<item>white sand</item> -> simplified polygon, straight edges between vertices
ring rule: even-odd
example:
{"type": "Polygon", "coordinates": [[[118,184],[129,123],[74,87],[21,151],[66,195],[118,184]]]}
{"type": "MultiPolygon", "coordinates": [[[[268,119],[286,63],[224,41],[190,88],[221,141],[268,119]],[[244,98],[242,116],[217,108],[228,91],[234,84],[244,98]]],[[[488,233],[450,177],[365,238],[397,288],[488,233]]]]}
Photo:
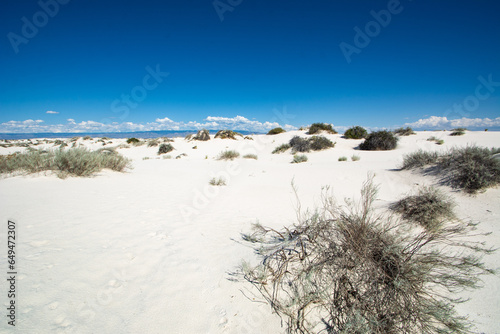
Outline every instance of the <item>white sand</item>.
{"type": "MultiPolygon", "coordinates": [[[[53,175],[14,176],[0,179],[0,244],[5,245],[7,219],[12,218],[17,222],[18,275],[17,280],[17,333],[283,333],[279,317],[272,314],[268,305],[250,300],[255,292],[249,283],[233,281],[231,274],[244,259],[255,263],[258,259],[251,248],[241,242],[240,233],[247,232],[254,221],[276,228],[292,224],[296,218],[294,194],[290,183],[294,179],[303,208],[319,205],[322,186],[331,185],[337,198],[358,198],[361,186],[369,173],[375,173],[375,182],[380,186],[378,206],[386,206],[420,185],[433,184],[434,180],[416,173],[396,171],[404,154],[418,149],[439,150],[470,144],[491,147],[500,146],[500,132],[468,132],[464,136],[450,137],[448,132],[439,131],[402,137],[396,151],[370,152],[354,150],[361,141],[341,139],[339,135],[326,135],[338,144],[333,149],[307,154],[309,162],[291,165],[292,156],[288,153],[271,155],[273,149],[297,134],[307,136],[302,132],[293,132],[272,136],[252,136],[254,140],[211,140],[207,142],[187,142],[182,138],[175,139],[172,159],[156,159],[157,147],[142,146],[118,150],[124,155],[133,159],[134,168],[126,173],[104,171],[91,178],[72,177],[62,180],[53,175]],[[214,160],[225,148],[237,150],[241,154],[256,153],[259,160],[238,158],[232,162],[214,160]],[[228,186],[218,187],[208,186],[213,176],[225,176],[228,186]],[[430,135],[444,139],[446,144],[439,146],[426,140],[430,135]],[[358,155],[362,160],[351,162],[351,155],[358,155]],[[340,156],[349,157],[348,162],[338,162],[340,156]],[[186,157],[175,159],[182,152],[186,157]]],[[[500,189],[490,189],[473,197],[443,187],[459,204],[457,211],[460,217],[478,222],[480,231],[493,233],[483,239],[491,246],[500,247],[500,189]]],[[[469,315],[476,325],[478,333],[500,333],[500,277],[486,277],[485,288],[464,294],[472,299],[458,308],[460,313],[469,315]]],[[[7,304],[5,279],[3,280],[0,300],[3,307],[0,333],[10,333],[5,315],[7,304]]],[[[6,272],[6,245],[0,250],[1,272],[6,272]]],[[[491,266],[498,266],[500,257],[499,252],[484,259],[491,266]]],[[[100,149],[101,143],[79,140],[83,145],[100,149]]],[[[20,148],[0,148],[0,154],[7,154],[20,148]]],[[[125,141],[114,139],[112,147],[125,141]]]]}

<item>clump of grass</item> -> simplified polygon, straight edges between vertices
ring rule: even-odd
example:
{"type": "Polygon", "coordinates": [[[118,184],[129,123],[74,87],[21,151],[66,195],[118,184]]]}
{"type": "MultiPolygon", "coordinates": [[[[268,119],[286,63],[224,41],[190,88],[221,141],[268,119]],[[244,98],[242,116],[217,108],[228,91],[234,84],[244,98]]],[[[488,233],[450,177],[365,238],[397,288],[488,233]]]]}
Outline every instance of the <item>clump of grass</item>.
{"type": "Polygon", "coordinates": [[[147,146],[150,147],[155,147],[159,145],[160,144],[158,139],[150,139],[149,141],[148,139],[147,146]]]}
{"type": "Polygon", "coordinates": [[[366,137],[368,134],[367,130],[360,126],[355,126],[346,130],[344,134],[344,138],[351,139],[361,139],[366,138],[366,137]]]}
{"type": "Polygon", "coordinates": [[[303,155],[295,154],[293,157],[292,163],[298,163],[307,162],[308,160],[307,156],[305,155],[303,155]]]}
{"type": "Polygon", "coordinates": [[[92,140],[92,137],[90,136],[85,136],[84,135],[83,140],[92,140]]]}
{"type": "Polygon", "coordinates": [[[348,160],[347,157],[343,156],[341,157],[340,158],[339,156],[338,161],[343,162],[348,160]]]}
{"type": "Polygon", "coordinates": [[[228,150],[221,152],[217,158],[217,160],[234,160],[234,159],[239,157],[240,155],[239,153],[233,150],[228,150]]]}
{"type": "Polygon", "coordinates": [[[403,219],[416,223],[424,227],[427,231],[432,232],[439,230],[445,222],[455,219],[455,215],[453,209],[455,205],[452,199],[442,192],[432,187],[420,187],[417,194],[406,196],[395,203],[391,205],[391,209],[401,214],[403,219]]]}
{"type": "Polygon", "coordinates": [[[459,136],[464,135],[466,130],[468,129],[464,128],[456,128],[451,130],[450,136],[459,136]]]}
{"type": "Polygon", "coordinates": [[[291,145],[287,143],[285,143],[275,148],[272,152],[272,154],[277,154],[282,153],[286,151],[291,148],[291,145]]]}
{"type": "Polygon", "coordinates": [[[430,152],[419,149],[418,151],[408,154],[403,155],[403,163],[400,169],[410,169],[424,167],[428,165],[434,164],[438,161],[439,156],[437,152],[430,152]]]}
{"type": "Polygon", "coordinates": [[[356,155],[353,155],[351,158],[352,161],[359,161],[361,159],[360,156],[356,155]]]}
{"type": "Polygon", "coordinates": [[[242,157],[246,159],[251,159],[258,160],[258,156],[255,154],[247,154],[242,157]]]}
{"type": "Polygon", "coordinates": [[[441,145],[444,144],[444,140],[440,139],[436,138],[438,137],[432,136],[428,138],[427,141],[434,141],[437,145],[441,145]]]}
{"type": "Polygon", "coordinates": [[[488,188],[500,184],[500,160],[494,158],[494,154],[499,152],[499,149],[491,149],[474,146],[469,146],[461,148],[454,148],[445,153],[441,154],[419,151],[405,156],[402,169],[409,169],[428,166],[428,170],[441,176],[442,183],[451,185],[453,187],[464,190],[465,192],[473,194],[488,188]]]}
{"type": "Polygon", "coordinates": [[[453,295],[469,288],[477,288],[482,275],[494,273],[481,262],[481,255],[492,252],[478,244],[462,239],[475,228],[460,221],[450,221],[431,233],[412,224],[407,224],[387,214],[374,212],[373,207],[377,191],[370,178],[363,187],[361,200],[340,205],[326,192],[323,197],[323,206],[314,213],[305,216],[298,212],[299,221],[292,226],[277,230],[255,224],[252,233],[243,235],[245,241],[254,244],[256,252],[262,260],[258,266],[252,266],[244,262],[240,268],[243,278],[255,286],[263,298],[286,323],[288,333],[470,333],[471,322],[454,311],[454,306],[462,301],[453,295]]]}
{"type": "Polygon", "coordinates": [[[140,140],[134,137],[130,138],[128,138],[126,142],[128,144],[136,145],[137,144],[141,141],[140,140]]]}
{"type": "Polygon", "coordinates": [[[172,159],[172,156],[170,155],[164,155],[163,154],[162,159],[172,159]]]}
{"type": "Polygon", "coordinates": [[[386,131],[376,131],[378,132],[373,132],[369,134],[366,138],[363,143],[360,144],[359,148],[362,150],[391,150],[395,149],[397,145],[398,139],[392,132],[386,131]]]}
{"type": "Polygon", "coordinates": [[[275,128],[274,128],[270,130],[267,134],[268,135],[274,135],[286,132],[283,128],[279,127],[275,128]]]}
{"type": "Polygon", "coordinates": [[[226,180],[222,177],[217,178],[213,177],[209,182],[210,185],[215,186],[225,186],[226,184],[226,180]]]}
{"type": "Polygon", "coordinates": [[[311,149],[310,141],[308,139],[300,137],[301,136],[295,136],[290,140],[289,144],[292,149],[293,152],[309,152],[311,149]]]}
{"type": "Polygon", "coordinates": [[[124,169],[130,167],[130,160],[111,150],[106,150],[90,151],[85,148],[74,148],[66,150],[59,149],[54,151],[34,150],[30,150],[23,153],[18,153],[6,156],[0,156],[0,173],[10,173],[17,172],[30,174],[45,171],[55,171],[59,177],[63,178],[67,176],[90,176],[101,170],[106,168],[117,171],[124,171],[124,169]]]}
{"type": "Polygon", "coordinates": [[[325,131],[331,134],[337,134],[337,131],[334,130],[332,125],[331,124],[321,123],[313,123],[309,128],[307,134],[311,134],[310,135],[318,133],[322,131],[325,131]]]}
{"type": "Polygon", "coordinates": [[[164,144],[164,143],[159,146],[158,154],[157,152],[158,156],[159,155],[168,153],[174,150],[174,147],[170,144],[164,144]]]}
{"type": "Polygon", "coordinates": [[[401,128],[396,129],[393,131],[396,135],[403,136],[407,136],[416,134],[411,127],[407,127],[405,128],[401,127],[401,128]]]}
{"type": "Polygon", "coordinates": [[[326,149],[331,148],[335,146],[335,143],[334,143],[327,138],[323,136],[313,136],[309,139],[310,147],[311,149],[317,151],[326,149]]]}
{"type": "Polygon", "coordinates": [[[227,139],[229,139],[236,140],[236,136],[239,136],[243,138],[243,135],[237,132],[230,130],[221,130],[217,132],[214,138],[227,139]]]}

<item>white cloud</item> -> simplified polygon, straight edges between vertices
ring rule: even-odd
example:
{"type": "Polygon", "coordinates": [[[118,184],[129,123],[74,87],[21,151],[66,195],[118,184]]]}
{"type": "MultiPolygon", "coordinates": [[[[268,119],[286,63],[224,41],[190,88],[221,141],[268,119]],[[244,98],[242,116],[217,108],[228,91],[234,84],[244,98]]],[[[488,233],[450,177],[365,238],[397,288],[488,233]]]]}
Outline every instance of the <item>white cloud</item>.
{"type": "Polygon", "coordinates": [[[405,123],[405,126],[410,126],[416,128],[447,128],[466,127],[470,128],[483,127],[500,127],[500,116],[494,119],[486,118],[477,118],[473,119],[464,117],[459,119],[448,120],[447,117],[431,116],[429,118],[421,119],[415,122],[411,123],[405,123]]]}
{"type": "Polygon", "coordinates": [[[59,112],[53,111],[46,111],[47,114],[59,114],[59,112]]]}
{"type": "MultiPolygon", "coordinates": [[[[215,116],[209,116],[201,122],[197,121],[177,122],[172,120],[167,117],[163,118],[157,118],[154,122],[140,123],[127,122],[117,123],[119,122],[105,123],[90,120],[78,122],[71,118],[67,119],[67,124],[43,124],[42,120],[9,121],[0,124],[0,133],[23,133],[66,132],[70,133],[93,132],[122,132],[145,131],[180,130],[198,130],[203,128],[211,130],[229,129],[242,131],[261,132],[266,132],[272,128],[281,126],[278,122],[262,122],[254,120],[250,120],[242,116],[237,116],[232,118],[215,116]]],[[[294,130],[297,128],[287,124],[282,126],[288,130],[294,130]]]]}

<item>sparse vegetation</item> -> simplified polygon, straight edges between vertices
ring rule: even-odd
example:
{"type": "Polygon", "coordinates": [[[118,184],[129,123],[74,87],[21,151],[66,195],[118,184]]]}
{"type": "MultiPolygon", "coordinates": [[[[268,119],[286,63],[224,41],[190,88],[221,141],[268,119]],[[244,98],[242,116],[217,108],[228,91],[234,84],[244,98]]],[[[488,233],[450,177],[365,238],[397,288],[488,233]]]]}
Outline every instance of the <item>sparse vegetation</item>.
{"type": "Polygon", "coordinates": [[[234,160],[234,159],[239,157],[240,155],[239,153],[233,150],[228,150],[221,152],[218,157],[217,160],[234,160]]]}
{"type": "Polygon", "coordinates": [[[274,135],[286,132],[285,130],[280,127],[276,127],[278,128],[274,128],[270,130],[267,134],[268,135],[274,135]]]}
{"type": "Polygon", "coordinates": [[[92,140],[92,137],[90,136],[87,136],[83,137],[83,140],[92,140]]]}
{"type": "Polygon", "coordinates": [[[224,178],[222,177],[217,178],[213,177],[209,182],[210,185],[215,186],[225,186],[226,184],[226,182],[224,178]]]}
{"type": "Polygon", "coordinates": [[[459,136],[464,135],[466,130],[468,129],[464,128],[456,128],[451,130],[450,136],[459,136]]]}
{"type": "Polygon", "coordinates": [[[309,152],[311,149],[310,141],[308,139],[300,137],[301,136],[295,136],[290,140],[289,144],[292,148],[292,152],[309,152]]]}
{"type": "Polygon", "coordinates": [[[293,157],[292,163],[298,163],[307,162],[308,160],[307,156],[305,155],[303,155],[295,154],[293,157]]]}
{"type": "Polygon", "coordinates": [[[451,198],[446,195],[441,191],[432,187],[420,187],[416,195],[410,195],[406,196],[391,206],[391,209],[401,214],[403,219],[419,224],[431,233],[437,231],[442,228],[444,223],[449,221],[455,219],[453,209],[455,205],[451,198]]]}
{"type": "Polygon", "coordinates": [[[444,140],[440,139],[436,138],[438,137],[432,136],[428,138],[427,141],[434,141],[437,145],[441,145],[444,144],[444,140]]]}
{"type": "Polygon", "coordinates": [[[150,139],[149,141],[148,139],[147,146],[150,147],[155,147],[159,145],[159,140],[157,139],[150,139]]]}
{"type": "Polygon", "coordinates": [[[376,131],[378,132],[373,132],[368,135],[364,141],[360,144],[359,148],[362,150],[391,150],[395,149],[397,145],[398,139],[392,132],[386,131],[376,131]]]}
{"type": "Polygon", "coordinates": [[[481,255],[492,252],[476,243],[464,241],[463,237],[474,229],[473,225],[457,221],[447,221],[439,228],[430,232],[413,224],[408,224],[385,213],[375,213],[372,206],[376,198],[376,189],[370,179],[362,188],[362,197],[359,203],[350,201],[344,206],[338,204],[328,192],[324,193],[322,207],[313,214],[304,216],[298,211],[299,220],[294,226],[276,230],[255,223],[253,233],[242,236],[244,240],[253,244],[262,261],[255,267],[243,262],[241,268],[243,278],[255,286],[268,304],[286,323],[288,333],[470,333],[470,321],[456,313],[453,306],[462,301],[453,294],[472,288],[477,288],[482,275],[494,273],[481,262],[481,255]]]}
{"type": "Polygon", "coordinates": [[[174,148],[170,143],[166,144],[164,143],[159,146],[159,149],[157,154],[159,155],[168,153],[174,150],[174,148]]]}
{"type": "Polygon", "coordinates": [[[351,158],[352,161],[359,161],[361,159],[360,156],[356,155],[353,155],[351,158]]]}
{"type": "Polygon", "coordinates": [[[351,139],[361,139],[366,138],[368,134],[367,130],[360,126],[355,126],[346,130],[344,134],[344,138],[351,139]]]}
{"type": "Polygon", "coordinates": [[[343,162],[348,160],[347,157],[343,156],[342,156],[338,158],[338,161],[343,162]]]}
{"type": "Polygon", "coordinates": [[[494,154],[500,152],[500,149],[491,149],[474,146],[468,146],[461,148],[454,148],[445,153],[439,154],[432,152],[419,151],[404,156],[402,169],[409,169],[428,166],[427,171],[440,175],[442,183],[447,184],[472,194],[490,187],[497,186],[500,182],[500,160],[494,158],[494,154]]]}
{"type": "Polygon", "coordinates": [[[246,159],[251,159],[258,160],[258,156],[255,154],[247,154],[242,157],[246,159]]]}
{"type": "Polygon", "coordinates": [[[225,139],[229,139],[236,140],[236,136],[239,136],[243,138],[243,135],[237,132],[230,130],[221,130],[216,133],[215,138],[225,139]]]}
{"type": "Polygon", "coordinates": [[[291,148],[291,145],[287,143],[285,143],[275,148],[272,152],[272,154],[276,154],[285,152],[286,151],[291,148]]]}
{"type": "Polygon", "coordinates": [[[61,149],[48,151],[42,150],[29,150],[23,153],[16,153],[5,156],[0,156],[0,173],[12,173],[16,172],[25,173],[38,173],[44,171],[55,171],[59,177],[63,178],[67,176],[90,176],[101,170],[106,168],[117,171],[124,171],[124,169],[130,167],[130,161],[113,150],[106,150],[90,151],[85,148],[75,148],[66,150],[61,149]]]}
{"type": "Polygon", "coordinates": [[[337,134],[337,131],[334,130],[331,124],[321,123],[313,123],[309,128],[307,134],[311,134],[310,135],[318,133],[322,131],[325,131],[331,134],[337,134]]]}
{"type": "Polygon", "coordinates": [[[394,132],[396,135],[403,136],[407,136],[416,134],[411,127],[405,127],[407,128],[400,127],[402,128],[395,129],[394,132]]]}

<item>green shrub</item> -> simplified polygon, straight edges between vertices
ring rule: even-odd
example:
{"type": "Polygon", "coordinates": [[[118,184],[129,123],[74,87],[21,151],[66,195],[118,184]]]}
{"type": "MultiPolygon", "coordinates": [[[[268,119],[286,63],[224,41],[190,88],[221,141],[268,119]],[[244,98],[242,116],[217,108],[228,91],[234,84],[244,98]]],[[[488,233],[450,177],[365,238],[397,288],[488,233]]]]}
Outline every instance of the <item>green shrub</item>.
{"type": "Polygon", "coordinates": [[[494,154],[498,153],[499,149],[493,149],[483,148],[476,146],[468,146],[463,148],[454,148],[444,154],[431,153],[420,151],[405,156],[402,169],[410,169],[419,167],[428,166],[428,170],[441,176],[441,182],[463,190],[468,193],[473,194],[490,187],[497,186],[500,182],[500,160],[494,158],[494,154]]]}
{"type": "Polygon", "coordinates": [[[136,144],[140,142],[140,140],[136,138],[132,137],[133,138],[128,138],[126,142],[129,144],[136,144]]]}
{"type": "Polygon", "coordinates": [[[149,141],[148,139],[147,146],[150,147],[155,147],[159,145],[159,140],[157,139],[150,139],[149,141]]]}
{"type": "Polygon", "coordinates": [[[308,160],[307,156],[305,155],[303,155],[295,154],[293,157],[292,163],[298,163],[307,162],[308,160]]]}
{"type": "Polygon", "coordinates": [[[235,140],[237,135],[243,138],[243,135],[237,132],[230,130],[221,130],[217,132],[214,138],[226,139],[230,139],[235,140]]]}
{"type": "Polygon", "coordinates": [[[258,156],[255,154],[247,154],[242,157],[246,159],[251,159],[258,160],[258,156]]]}
{"type": "Polygon", "coordinates": [[[322,131],[325,131],[332,134],[337,134],[337,131],[334,130],[331,124],[321,123],[313,123],[309,128],[307,134],[311,134],[310,135],[318,133],[322,131]]]}
{"type": "Polygon", "coordinates": [[[361,159],[360,156],[356,155],[353,155],[351,158],[352,161],[359,161],[361,159]]]}
{"type": "Polygon", "coordinates": [[[55,171],[59,177],[63,178],[67,176],[89,176],[105,168],[111,169],[117,171],[122,171],[126,168],[130,167],[130,161],[114,151],[106,150],[90,151],[85,148],[75,148],[66,150],[59,149],[54,151],[32,150],[22,153],[18,153],[7,156],[0,156],[0,173],[9,173],[13,172],[30,173],[36,173],[44,171],[55,171]]]}
{"type": "Polygon", "coordinates": [[[416,134],[411,127],[401,128],[403,127],[396,129],[395,128],[394,132],[396,135],[403,136],[407,136],[416,134]]]}
{"type": "Polygon", "coordinates": [[[343,162],[348,160],[347,157],[343,156],[341,157],[340,158],[339,156],[338,161],[343,162]]]}
{"type": "Polygon", "coordinates": [[[331,141],[323,136],[313,136],[309,139],[310,147],[311,149],[317,151],[326,149],[334,147],[336,145],[331,141]]]}
{"type": "Polygon", "coordinates": [[[274,135],[286,132],[285,130],[280,127],[276,127],[278,128],[274,128],[270,130],[267,134],[268,135],[274,135]]]}
{"type": "Polygon", "coordinates": [[[444,223],[455,218],[453,211],[454,203],[449,197],[442,192],[432,187],[421,187],[416,195],[410,195],[406,196],[397,202],[391,205],[391,209],[401,214],[403,219],[416,223],[420,225],[430,232],[434,232],[442,228],[444,223]]]}
{"type": "Polygon", "coordinates": [[[366,138],[368,134],[367,130],[360,126],[355,126],[346,130],[344,134],[344,137],[348,139],[361,139],[366,138]]]}
{"type": "Polygon", "coordinates": [[[310,141],[307,139],[298,136],[294,136],[290,141],[289,144],[291,147],[293,152],[309,152],[311,149],[310,141]]]}
{"type": "Polygon", "coordinates": [[[272,152],[272,154],[276,154],[285,152],[286,151],[291,148],[291,145],[287,143],[285,143],[275,148],[272,152]]]}
{"type": "Polygon", "coordinates": [[[159,146],[159,149],[157,154],[159,155],[168,153],[174,150],[174,148],[170,143],[166,144],[164,143],[159,146]]]}
{"type": "Polygon", "coordinates": [[[92,137],[90,136],[87,136],[83,137],[83,140],[92,140],[92,137]]]}
{"type": "Polygon", "coordinates": [[[478,288],[481,275],[495,273],[481,263],[481,255],[492,251],[463,238],[473,231],[473,226],[459,221],[447,221],[442,228],[431,232],[420,229],[412,224],[404,224],[390,215],[374,213],[373,204],[376,199],[376,190],[370,179],[362,188],[362,199],[358,202],[348,201],[345,206],[338,205],[335,199],[327,193],[323,195],[323,206],[307,217],[297,214],[299,221],[292,226],[279,230],[255,224],[252,233],[243,235],[243,240],[253,244],[260,261],[256,267],[243,262],[241,272],[243,278],[257,288],[263,298],[284,321],[287,333],[445,333],[470,333],[470,321],[456,313],[454,306],[462,301],[455,294],[471,288],[478,288]]]}
{"type": "Polygon", "coordinates": [[[439,156],[437,152],[431,152],[425,151],[421,150],[411,153],[403,155],[403,163],[400,169],[410,169],[423,167],[429,165],[434,164],[438,161],[439,156]]]}
{"type": "Polygon", "coordinates": [[[394,136],[394,134],[388,131],[379,131],[371,133],[367,136],[363,143],[359,146],[361,150],[392,150],[396,148],[398,140],[398,138],[394,136]]]}
{"type": "Polygon", "coordinates": [[[468,129],[464,128],[456,128],[451,130],[450,136],[459,136],[464,135],[466,130],[468,129]]]}
{"type": "Polygon", "coordinates": [[[239,157],[240,155],[239,153],[233,150],[228,150],[221,152],[218,157],[217,160],[234,160],[234,159],[239,157]]]}

